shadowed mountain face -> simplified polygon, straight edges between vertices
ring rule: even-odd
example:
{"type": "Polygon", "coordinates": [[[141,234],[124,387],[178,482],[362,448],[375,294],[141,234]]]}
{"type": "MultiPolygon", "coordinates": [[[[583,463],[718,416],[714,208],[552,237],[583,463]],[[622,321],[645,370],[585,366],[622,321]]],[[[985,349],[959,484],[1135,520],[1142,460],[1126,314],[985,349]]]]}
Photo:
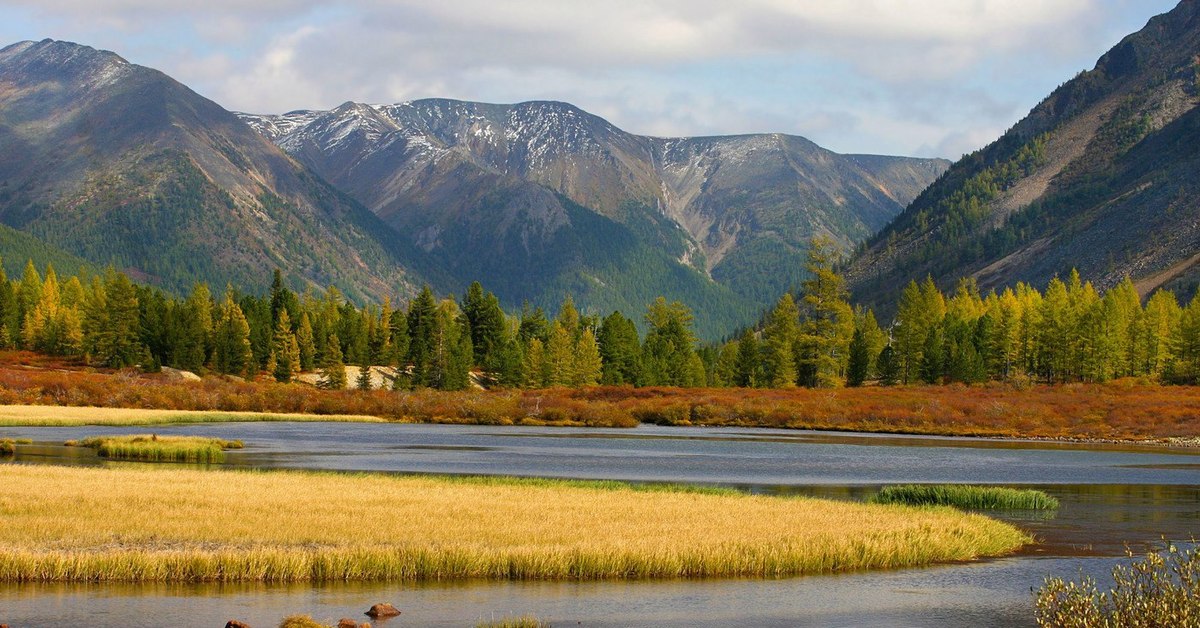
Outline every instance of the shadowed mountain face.
{"type": "Polygon", "coordinates": [[[767,135],[672,139],[635,136],[566,103],[540,102],[500,105],[443,100],[423,100],[393,105],[345,104],[331,111],[301,111],[275,116],[242,115],[243,119],[304,164],[364,204],[410,242],[437,259],[460,281],[479,279],[511,304],[526,299],[546,305],[571,290],[581,304],[603,311],[616,307],[636,313],[658,293],[693,305],[708,336],[743,322],[800,279],[806,244],[813,235],[826,235],[848,249],[878,230],[948,165],[948,161],[835,154],[797,136],[767,135]]]}
{"type": "Polygon", "coordinates": [[[74,44],[49,40],[19,43],[0,50],[0,221],[100,266],[111,263],[139,278],[175,290],[188,290],[195,281],[208,281],[219,289],[227,282],[248,289],[265,289],[275,266],[285,270],[296,287],[336,285],[358,299],[410,293],[414,280],[405,269],[408,248],[369,211],[310,172],[227,111],[157,71],[128,63],[115,54],[74,44]]]}
{"type": "Polygon", "coordinates": [[[1074,268],[1103,289],[1130,275],[1143,295],[1161,286],[1192,293],[1200,276],[1200,79],[1200,2],[1185,0],[1169,13],[1153,18],[1144,29],[1123,39],[1090,70],[1063,84],[996,142],[956,163],[857,255],[847,270],[857,297],[887,307],[907,281],[930,275],[946,289],[960,276],[975,276],[983,288],[1000,287],[1023,281],[1039,285],[1074,268]]]}

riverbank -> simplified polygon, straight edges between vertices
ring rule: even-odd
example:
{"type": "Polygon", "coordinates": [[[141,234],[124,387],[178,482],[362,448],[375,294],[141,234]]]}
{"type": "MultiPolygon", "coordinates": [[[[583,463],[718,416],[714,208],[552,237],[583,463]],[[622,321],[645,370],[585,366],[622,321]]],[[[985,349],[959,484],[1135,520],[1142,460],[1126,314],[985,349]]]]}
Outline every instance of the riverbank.
{"type": "Polygon", "coordinates": [[[810,499],[756,496],[716,491],[644,491],[617,484],[288,472],[249,472],[5,465],[0,468],[0,502],[5,506],[5,525],[0,531],[0,581],[99,581],[160,582],[250,581],[403,581],[485,579],[539,579],[562,580],[781,576],[917,566],[1007,554],[1031,540],[1022,531],[999,521],[946,508],[919,509],[810,499]]]}
{"type": "Polygon", "coordinates": [[[822,389],[666,388],[594,387],[574,389],[467,391],[324,391],[308,385],[205,377],[198,381],[174,380],[160,374],[91,371],[78,368],[0,362],[0,405],[0,425],[149,424],[156,422],[267,420],[380,421],[496,425],[631,427],[642,424],[777,428],[924,435],[1034,439],[1080,442],[1193,446],[1200,442],[1200,386],[1165,386],[1130,379],[1107,383],[1017,387],[1003,384],[822,389]],[[135,414],[101,411],[96,408],[130,408],[135,414]]]}

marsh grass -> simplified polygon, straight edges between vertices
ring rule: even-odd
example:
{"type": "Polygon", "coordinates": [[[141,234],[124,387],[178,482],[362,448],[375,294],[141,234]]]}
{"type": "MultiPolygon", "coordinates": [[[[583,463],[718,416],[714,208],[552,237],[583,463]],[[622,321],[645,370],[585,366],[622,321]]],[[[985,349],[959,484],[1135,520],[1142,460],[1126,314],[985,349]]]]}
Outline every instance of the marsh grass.
{"type": "Polygon", "coordinates": [[[1028,489],[1024,490],[1004,487],[959,485],[896,485],[885,487],[870,500],[874,503],[883,504],[899,504],[913,506],[950,506],[971,510],[1053,510],[1058,508],[1059,503],[1057,499],[1041,491],[1028,489]]]}
{"type": "Polygon", "coordinates": [[[496,620],[481,621],[476,624],[476,628],[551,628],[551,624],[544,622],[536,617],[531,615],[524,615],[519,617],[508,617],[496,620]]]}
{"type": "Polygon", "coordinates": [[[172,468],[84,468],[10,465],[0,468],[0,500],[6,523],[0,527],[0,581],[267,581],[402,581],[482,579],[545,579],[562,580],[780,576],[913,566],[1007,554],[1031,540],[1013,526],[982,516],[949,509],[926,509],[729,493],[644,490],[615,483],[560,483],[544,480],[492,480],[296,472],[207,471],[172,468]]]}
{"type": "Polygon", "coordinates": [[[100,457],[116,460],[159,462],[219,463],[224,461],[224,449],[242,449],[243,443],[237,440],[230,441],[214,438],[187,436],[161,436],[154,434],[147,435],[99,436],[76,441],[67,441],[66,445],[85,447],[95,449],[100,457]]]}
{"type": "Polygon", "coordinates": [[[297,422],[384,422],[381,418],[369,416],[331,414],[327,415],[279,413],[164,410],[65,406],[26,405],[0,405],[0,427],[60,427],[90,425],[129,426],[171,424],[280,421],[297,422]]]}
{"type": "Polygon", "coordinates": [[[1168,626],[1191,627],[1200,626],[1200,548],[1194,547],[1188,550],[1171,545],[1162,552],[1151,552],[1143,559],[1128,565],[1117,565],[1112,572],[1115,587],[1102,593],[1093,578],[1085,578],[1077,582],[1048,577],[1036,596],[1036,620],[1039,626],[1069,628],[1136,626],[1168,626]]]}

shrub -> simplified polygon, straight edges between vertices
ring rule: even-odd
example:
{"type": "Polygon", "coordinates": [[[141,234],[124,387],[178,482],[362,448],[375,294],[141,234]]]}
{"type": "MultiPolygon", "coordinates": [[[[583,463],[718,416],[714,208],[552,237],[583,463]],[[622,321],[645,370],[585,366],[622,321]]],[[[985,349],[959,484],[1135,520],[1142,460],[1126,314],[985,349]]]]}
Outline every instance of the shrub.
{"type": "Polygon", "coordinates": [[[1070,628],[1082,628],[1096,626],[1200,626],[1200,552],[1196,546],[1184,551],[1172,545],[1163,552],[1151,552],[1143,559],[1128,565],[1117,565],[1113,570],[1114,588],[1100,593],[1094,578],[1084,578],[1078,583],[1048,577],[1042,588],[1037,591],[1036,620],[1039,626],[1070,628]]]}

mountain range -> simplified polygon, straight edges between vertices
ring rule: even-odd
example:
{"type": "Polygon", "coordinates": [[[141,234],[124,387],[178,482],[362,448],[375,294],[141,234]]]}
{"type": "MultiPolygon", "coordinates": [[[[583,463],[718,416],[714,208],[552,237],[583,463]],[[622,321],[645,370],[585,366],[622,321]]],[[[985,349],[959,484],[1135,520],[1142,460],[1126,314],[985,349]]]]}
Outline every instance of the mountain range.
{"type": "Polygon", "coordinates": [[[799,137],[777,134],[681,138],[640,137],[567,103],[540,101],[505,105],[434,99],[382,105],[348,102],[331,110],[265,115],[231,113],[158,71],[129,63],[115,54],[60,41],[21,42],[0,50],[0,247],[10,274],[29,256],[60,265],[122,268],[139,279],[181,293],[198,281],[262,291],[277,266],[295,289],[335,286],[357,301],[410,297],[423,282],[445,295],[479,279],[512,311],[527,303],[552,308],[569,293],[585,311],[636,314],[657,295],[682,300],[693,308],[701,337],[714,338],[752,320],[764,306],[801,279],[806,243],[821,235],[856,253],[842,266],[857,301],[878,307],[885,318],[903,284],[930,276],[945,290],[966,275],[988,290],[1027,281],[1039,285],[1074,268],[1104,289],[1129,275],[1143,294],[1165,286],[1189,295],[1200,279],[1200,2],[1185,0],[1109,50],[1095,65],[1060,86],[998,140],[952,164],[943,160],[836,154],[799,137]]]}
{"type": "MultiPolygon", "coordinates": [[[[710,338],[752,319],[762,306],[799,280],[806,242],[817,234],[849,247],[880,229],[944,169],[948,161],[836,154],[796,136],[770,135],[673,139],[638,137],[564,102],[534,102],[506,106],[433,99],[385,106],[349,103],[330,111],[305,111],[276,116],[235,115],[158,71],[130,63],[115,54],[64,41],[20,42],[0,50],[0,224],[0,245],[21,235],[45,243],[45,256],[123,269],[138,279],[178,292],[198,281],[264,290],[274,267],[282,268],[293,288],[336,286],[356,301],[409,296],[423,282],[446,294],[479,279],[514,310],[524,302],[553,308],[568,293],[586,310],[601,313],[615,308],[635,314],[659,294],[686,302],[696,310],[699,331],[710,338]]],[[[10,272],[24,261],[9,253],[10,272]]]]}
{"type": "Polygon", "coordinates": [[[1200,2],[1185,0],[1169,12],[1151,19],[1144,29],[1125,38],[1099,59],[1095,67],[1065,82],[994,143],[958,161],[881,232],[871,238],[846,269],[857,298],[887,309],[906,282],[930,276],[946,290],[962,276],[974,277],[983,289],[998,288],[1024,281],[1040,286],[1056,275],[1065,277],[1074,268],[1101,288],[1111,287],[1128,275],[1143,296],[1158,288],[1173,288],[1185,298],[1195,292],[1200,275],[1200,93],[1200,2]]]}

